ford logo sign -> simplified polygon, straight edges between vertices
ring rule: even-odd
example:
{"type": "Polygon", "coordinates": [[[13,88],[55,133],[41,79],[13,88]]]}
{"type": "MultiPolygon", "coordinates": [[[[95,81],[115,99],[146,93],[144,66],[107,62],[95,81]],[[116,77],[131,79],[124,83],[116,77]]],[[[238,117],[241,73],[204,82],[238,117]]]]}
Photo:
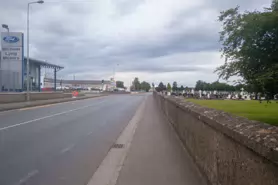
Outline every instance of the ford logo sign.
{"type": "Polygon", "coordinates": [[[19,41],[19,38],[15,36],[7,36],[3,38],[4,41],[8,43],[15,43],[19,41]]]}

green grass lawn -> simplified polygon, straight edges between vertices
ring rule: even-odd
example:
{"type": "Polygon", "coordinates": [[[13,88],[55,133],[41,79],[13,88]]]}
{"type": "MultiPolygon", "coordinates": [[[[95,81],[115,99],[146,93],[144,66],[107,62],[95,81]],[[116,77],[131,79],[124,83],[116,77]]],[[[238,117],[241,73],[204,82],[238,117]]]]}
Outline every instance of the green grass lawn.
{"type": "Polygon", "coordinates": [[[259,103],[259,101],[254,101],[256,100],[249,101],[227,100],[205,100],[191,99],[187,99],[187,101],[190,101],[200,105],[220,110],[227,112],[253,120],[255,120],[274,125],[278,126],[278,104],[274,101],[270,104],[265,103],[267,102],[259,103]]]}

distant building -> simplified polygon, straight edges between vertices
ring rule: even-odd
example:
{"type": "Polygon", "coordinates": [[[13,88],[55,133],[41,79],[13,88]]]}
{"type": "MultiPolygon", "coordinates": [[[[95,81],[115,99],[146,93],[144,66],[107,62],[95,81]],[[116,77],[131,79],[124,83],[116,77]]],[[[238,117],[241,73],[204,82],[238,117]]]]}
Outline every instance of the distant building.
{"type": "MultiPolygon", "coordinates": [[[[105,90],[110,91],[108,90],[113,90],[114,87],[112,82],[104,80],[105,81],[99,80],[71,80],[57,79],[56,84],[57,89],[80,89],[105,90]]],[[[41,85],[42,83],[42,89],[45,89],[54,88],[54,79],[41,77],[42,80],[43,78],[41,85]]]]}

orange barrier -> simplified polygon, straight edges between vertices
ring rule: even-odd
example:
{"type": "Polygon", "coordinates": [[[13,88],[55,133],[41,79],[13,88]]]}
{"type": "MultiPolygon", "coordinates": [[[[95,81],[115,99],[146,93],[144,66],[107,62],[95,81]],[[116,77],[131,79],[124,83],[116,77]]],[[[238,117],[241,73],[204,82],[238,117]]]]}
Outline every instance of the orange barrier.
{"type": "Polygon", "coordinates": [[[76,98],[78,95],[78,91],[73,91],[72,94],[73,98],[76,98]]]}

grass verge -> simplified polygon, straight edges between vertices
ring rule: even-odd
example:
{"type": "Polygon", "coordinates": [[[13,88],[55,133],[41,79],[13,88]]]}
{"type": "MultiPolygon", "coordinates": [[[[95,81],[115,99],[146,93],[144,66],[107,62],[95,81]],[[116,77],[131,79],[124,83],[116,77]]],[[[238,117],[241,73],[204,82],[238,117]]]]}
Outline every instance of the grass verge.
{"type": "Polygon", "coordinates": [[[278,126],[278,105],[275,101],[271,101],[273,102],[268,104],[266,102],[260,103],[259,102],[254,100],[250,101],[227,100],[205,100],[191,99],[187,99],[187,101],[191,101],[192,102],[203,106],[220,110],[231,113],[232,114],[240,116],[245,117],[251,120],[255,120],[273,125],[274,125],[278,126]]]}

